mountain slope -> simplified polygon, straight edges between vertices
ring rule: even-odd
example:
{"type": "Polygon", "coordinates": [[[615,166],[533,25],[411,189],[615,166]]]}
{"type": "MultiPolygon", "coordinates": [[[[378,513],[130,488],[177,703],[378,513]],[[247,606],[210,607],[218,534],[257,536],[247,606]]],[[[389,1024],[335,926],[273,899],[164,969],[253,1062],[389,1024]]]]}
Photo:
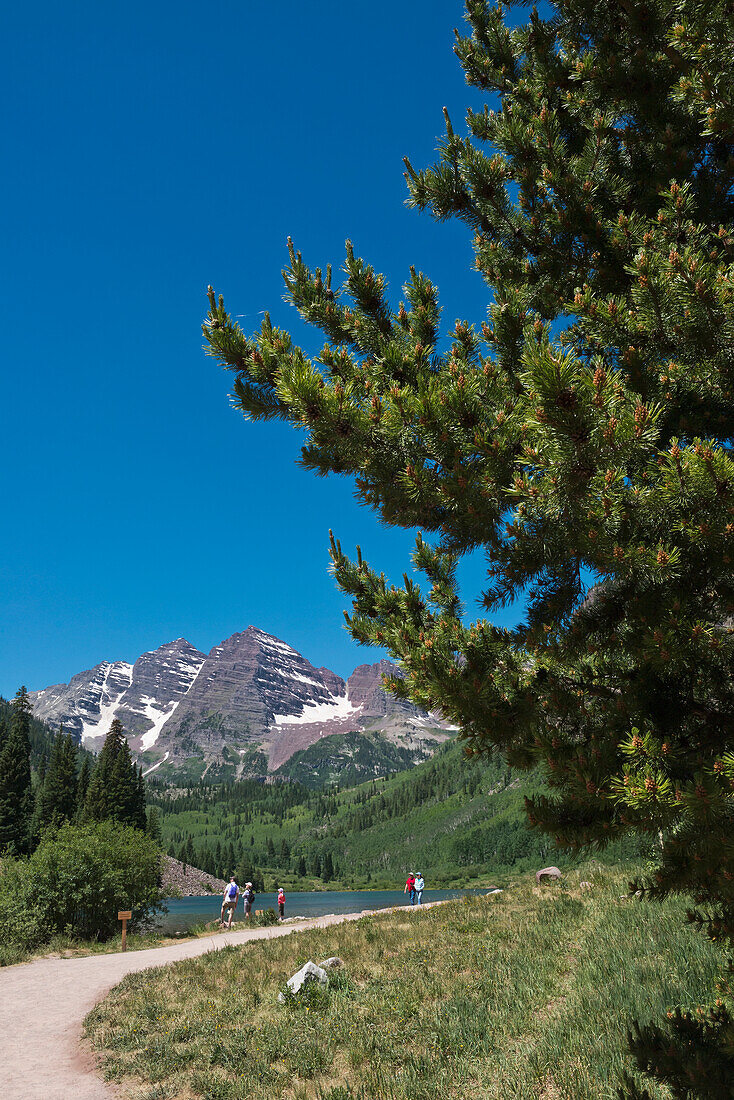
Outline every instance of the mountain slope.
{"type": "MultiPolygon", "coordinates": [[[[376,755],[403,768],[428,756],[452,731],[446,723],[383,691],[382,676],[398,671],[388,661],[359,666],[346,682],[327,668],[317,668],[285,642],[252,626],[218,644],[206,656],[182,637],[142,656],[134,663],[104,662],[64,683],[30,694],[36,716],[56,727],[61,723],[89,748],[98,750],[113,718],[120,718],[134,753],[148,765],[148,772],[194,782],[205,775],[208,780],[268,775],[327,736],[368,732],[394,746],[376,755]]],[[[375,766],[369,774],[382,774],[383,768],[375,766]]]]}
{"type": "MultiPolygon", "coordinates": [[[[462,881],[510,868],[535,870],[547,863],[569,864],[569,856],[558,852],[551,838],[528,826],[523,799],[545,790],[540,774],[512,771],[499,759],[467,758],[460,743],[453,740],[439,748],[430,759],[400,773],[347,789],[310,789],[297,780],[264,784],[251,781],[185,790],[153,787],[149,800],[159,808],[164,843],[178,859],[187,845],[189,862],[221,877],[235,869],[247,868],[249,879],[256,868],[267,880],[310,890],[330,864],[335,879],[344,886],[394,886],[408,869],[421,870],[433,886],[462,881]]],[[[612,844],[600,857],[606,861],[640,856],[640,845],[633,837],[612,844]]],[[[309,753],[339,750],[340,736],[313,747],[309,753]]]]}
{"type": "Polygon", "coordinates": [[[75,675],[67,685],[56,685],[31,695],[35,716],[56,726],[61,723],[88,747],[99,748],[113,718],[119,718],[132,744],[143,751],[155,744],[159,734],[193,684],[206,657],[182,638],[142,655],[133,665],[125,662],[102,662],[93,669],[75,675]]]}

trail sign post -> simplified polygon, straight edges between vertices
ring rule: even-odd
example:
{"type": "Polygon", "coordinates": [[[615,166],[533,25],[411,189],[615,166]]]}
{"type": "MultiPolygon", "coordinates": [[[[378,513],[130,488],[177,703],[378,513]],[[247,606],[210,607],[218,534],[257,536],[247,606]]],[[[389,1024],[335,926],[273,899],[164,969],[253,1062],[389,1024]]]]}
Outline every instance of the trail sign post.
{"type": "Polygon", "coordinates": [[[132,918],[132,911],[118,911],[118,920],[122,920],[122,944],[121,948],[123,952],[126,951],[126,930],[127,920],[132,918]]]}

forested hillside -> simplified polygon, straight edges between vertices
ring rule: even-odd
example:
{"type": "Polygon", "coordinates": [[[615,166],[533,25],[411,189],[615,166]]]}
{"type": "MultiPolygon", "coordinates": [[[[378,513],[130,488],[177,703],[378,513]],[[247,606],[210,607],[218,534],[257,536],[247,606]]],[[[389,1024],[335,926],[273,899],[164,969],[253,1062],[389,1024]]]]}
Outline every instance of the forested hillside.
{"type": "Polygon", "coordinates": [[[524,796],[542,789],[538,776],[515,773],[497,760],[479,762],[468,759],[454,741],[438,751],[433,758],[406,773],[346,789],[311,790],[299,782],[262,783],[251,781],[208,787],[201,785],[185,790],[152,786],[148,798],[160,815],[163,843],[172,855],[221,877],[234,870],[239,876],[307,887],[334,881],[344,886],[395,885],[410,867],[420,867],[433,885],[484,877],[497,870],[528,867],[559,858],[547,837],[528,829],[523,810],[524,796]]]}
{"type": "MultiPolygon", "coordinates": [[[[43,772],[44,763],[50,755],[51,748],[57,733],[50,729],[46,723],[29,715],[28,720],[28,738],[30,745],[30,758],[31,766],[34,772],[40,768],[43,772]]],[[[0,696],[0,742],[3,737],[3,731],[9,729],[12,715],[12,703],[0,696]]],[[[87,754],[92,760],[91,754],[87,754]]]]}

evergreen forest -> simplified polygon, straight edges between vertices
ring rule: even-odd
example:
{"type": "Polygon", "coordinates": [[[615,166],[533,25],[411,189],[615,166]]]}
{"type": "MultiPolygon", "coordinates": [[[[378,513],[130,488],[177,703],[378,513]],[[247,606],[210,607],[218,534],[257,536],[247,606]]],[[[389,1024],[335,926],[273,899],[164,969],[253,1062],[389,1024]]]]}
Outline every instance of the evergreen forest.
{"type": "Polygon", "coordinates": [[[108,938],[115,930],[117,910],[131,908],[136,922],[145,923],[159,903],[160,855],[154,820],[148,820],[142,767],[133,762],[121,723],[114,719],[97,758],[79,747],[70,733],[53,732],[34,718],[26,687],[21,687],[11,702],[0,700],[0,965],[16,960],[63,931],[88,939],[108,938]]]}
{"type": "MultiPolygon", "coordinates": [[[[200,784],[187,790],[149,783],[149,804],[158,813],[164,846],[174,857],[222,878],[232,873],[270,888],[275,882],[299,889],[402,886],[407,871],[418,866],[433,888],[488,880],[499,871],[536,869],[548,861],[569,861],[548,839],[527,829],[524,812],[524,797],[541,789],[541,777],[514,772],[498,758],[477,762],[467,756],[455,739],[438,750],[431,759],[407,771],[352,786],[329,784],[316,790],[296,782],[246,780],[219,785],[200,784]]],[[[611,861],[640,854],[639,842],[629,841],[615,845],[604,857],[611,861]]]]}

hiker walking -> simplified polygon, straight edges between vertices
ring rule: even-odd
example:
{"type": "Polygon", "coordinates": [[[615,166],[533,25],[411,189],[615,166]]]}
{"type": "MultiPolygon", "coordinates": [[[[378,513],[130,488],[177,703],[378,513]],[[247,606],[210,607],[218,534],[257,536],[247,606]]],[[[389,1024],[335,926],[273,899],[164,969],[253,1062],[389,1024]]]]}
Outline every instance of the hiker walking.
{"type": "Polygon", "coordinates": [[[414,906],[415,900],[415,874],[411,870],[408,875],[404,889],[404,894],[408,893],[410,900],[410,904],[414,906]]]}
{"type": "Polygon", "coordinates": [[[225,911],[228,911],[228,920],[227,927],[231,928],[234,914],[239,896],[239,888],[233,875],[230,879],[229,883],[225,888],[222,904],[220,919],[220,926],[225,927],[225,911]]]}
{"type": "Polygon", "coordinates": [[[283,887],[280,887],[278,891],[277,900],[279,916],[281,919],[284,917],[285,901],[285,895],[283,887]]]}
{"type": "Polygon", "coordinates": [[[418,871],[414,882],[414,888],[418,906],[422,903],[422,898],[424,887],[424,880],[420,871],[418,871]]]}
{"type": "Polygon", "coordinates": [[[251,909],[254,902],[255,896],[252,882],[247,882],[243,893],[244,919],[249,921],[251,913],[251,909]]]}

